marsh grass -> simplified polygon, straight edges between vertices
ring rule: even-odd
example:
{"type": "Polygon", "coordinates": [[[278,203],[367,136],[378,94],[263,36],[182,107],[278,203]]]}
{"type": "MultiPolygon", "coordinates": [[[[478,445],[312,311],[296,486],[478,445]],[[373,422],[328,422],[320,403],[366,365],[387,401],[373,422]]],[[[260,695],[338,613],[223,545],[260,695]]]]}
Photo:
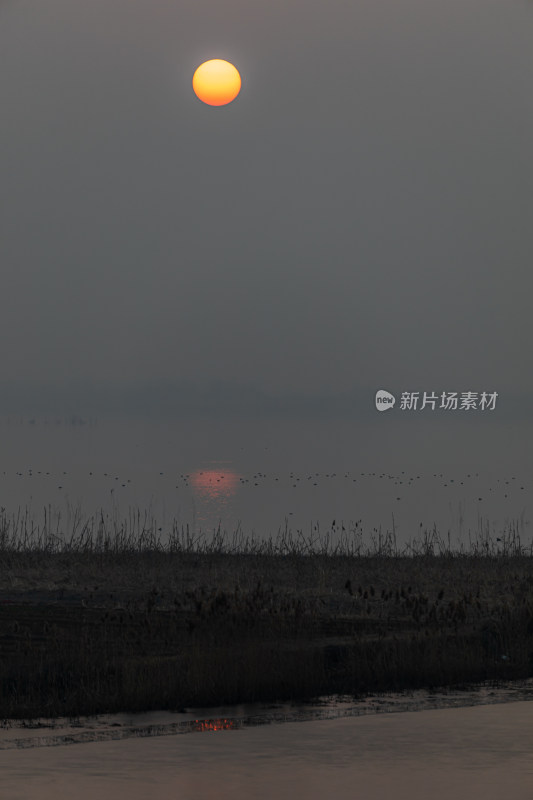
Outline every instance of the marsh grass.
{"type": "Polygon", "coordinates": [[[165,536],[149,513],[131,512],[121,521],[102,512],[84,521],[79,510],[69,511],[64,522],[47,508],[41,525],[37,527],[27,514],[0,515],[0,717],[9,718],[51,717],[257,701],[308,700],[319,695],[338,693],[360,695],[370,692],[442,687],[529,677],[533,674],[533,551],[522,545],[520,524],[514,523],[496,536],[484,525],[468,547],[454,547],[434,529],[400,549],[394,532],[375,530],[365,548],[357,526],[337,537],[333,531],[309,536],[286,528],[265,541],[245,536],[239,528],[231,537],[218,529],[209,536],[191,534],[188,528],[174,526],[165,536]]]}

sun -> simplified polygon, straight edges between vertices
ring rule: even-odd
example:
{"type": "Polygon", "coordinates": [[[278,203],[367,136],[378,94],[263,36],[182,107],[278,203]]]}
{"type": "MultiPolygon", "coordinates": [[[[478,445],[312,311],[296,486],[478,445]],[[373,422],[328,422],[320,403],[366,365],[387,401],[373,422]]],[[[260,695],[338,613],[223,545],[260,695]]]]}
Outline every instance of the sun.
{"type": "Polygon", "coordinates": [[[225,60],[215,59],[204,62],[196,69],[192,81],[193,89],[198,98],[205,103],[212,106],[219,106],[228,104],[236,98],[241,88],[241,77],[235,66],[225,60]]]}

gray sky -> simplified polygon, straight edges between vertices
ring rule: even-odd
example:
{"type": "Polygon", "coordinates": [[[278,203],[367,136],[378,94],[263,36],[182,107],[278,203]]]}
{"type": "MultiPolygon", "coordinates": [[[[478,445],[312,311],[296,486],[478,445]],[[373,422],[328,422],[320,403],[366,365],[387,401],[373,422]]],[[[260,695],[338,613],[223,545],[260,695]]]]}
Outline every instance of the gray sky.
{"type": "Polygon", "coordinates": [[[1,405],[4,409],[120,411],[211,412],[353,414],[368,418],[376,389],[499,392],[499,419],[531,418],[531,319],[533,220],[533,7],[522,0],[393,0],[353,2],[305,0],[223,0],[14,0],[0,4],[0,246],[2,270],[1,405]],[[195,67],[211,58],[226,58],[238,67],[244,84],[237,100],[224,108],[207,107],[196,98],[190,85],[195,67]]]}

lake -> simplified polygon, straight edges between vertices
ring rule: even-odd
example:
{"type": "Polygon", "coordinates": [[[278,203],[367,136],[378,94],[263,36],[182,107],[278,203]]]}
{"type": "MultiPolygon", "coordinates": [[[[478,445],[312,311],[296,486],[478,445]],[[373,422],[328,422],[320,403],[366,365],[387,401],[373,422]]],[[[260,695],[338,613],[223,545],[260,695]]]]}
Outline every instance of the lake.
{"type": "MultiPolygon", "coordinates": [[[[234,709],[224,709],[227,725],[204,724],[203,731],[188,735],[166,735],[50,747],[46,746],[0,752],[3,796],[12,800],[55,800],[59,797],[111,800],[154,800],[206,798],[292,798],[298,793],[310,798],[349,798],[415,800],[468,800],[472,798],[528,800],[533,796],[533,730],[532,721],[533,705],[529,701],[499,702],[506,696],[486,690],[485,705],[435,709],[411,700],[411,706],[425,710],[397,711],[392,698],[372,701],[372,707],[358,712],[362,716],[344,716],[306,721],[287,721],[280,724],[246,725],[232,729],[227,721],[234,709]]],[[[471,702],[471,698],[454,696],[453,692],[441,702],[471,702]]],[[[159,714],[138,715],[154,725],[159,714]]],[[[351,713],[347,703],[345,711],[333,709],[331,713],[351,713]]],[[[15,731],[4,731],[1,743],[15,731]]]]}

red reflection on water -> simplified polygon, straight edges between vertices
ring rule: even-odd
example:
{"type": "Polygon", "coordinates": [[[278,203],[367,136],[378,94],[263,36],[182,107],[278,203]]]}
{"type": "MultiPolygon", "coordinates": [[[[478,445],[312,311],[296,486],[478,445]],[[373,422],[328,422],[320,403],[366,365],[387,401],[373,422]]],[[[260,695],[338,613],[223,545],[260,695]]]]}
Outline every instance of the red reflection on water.
{"type": "Polygon", "coordinates": [[[214,499],[227,498],[234,494],[239,483],[239,475],[232,470],[207,470],[197,471],[191,474],[190,479],[190,483],[197,494],[214,499]]]}
{"type": "Polygon", "coordinates": [[[216,731],[234,728],[238,727],[235,720],[221,719],[215,720],[195,720],[192,725],[195,731],[216,731]]]}

